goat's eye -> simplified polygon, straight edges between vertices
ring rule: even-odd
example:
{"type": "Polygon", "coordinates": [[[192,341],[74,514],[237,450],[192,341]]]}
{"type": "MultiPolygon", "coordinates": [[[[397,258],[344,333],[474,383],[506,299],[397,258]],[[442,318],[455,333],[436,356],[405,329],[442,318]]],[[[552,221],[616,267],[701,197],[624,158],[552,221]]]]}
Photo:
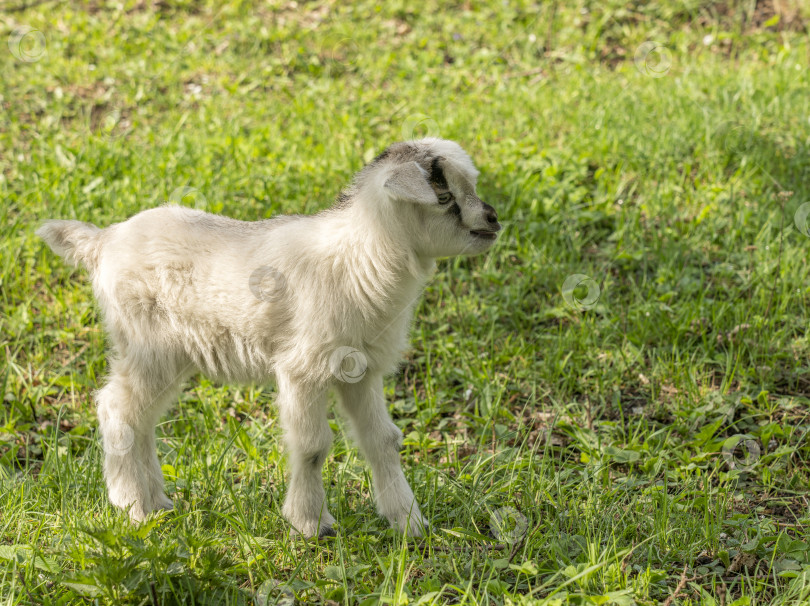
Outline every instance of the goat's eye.
{"type": "Polygon", "coordinates": [[[450,192],[445,192],[438,195],[438,200],[440,204],[446,204],[452,201],[454,198],[453,194],[450,192]]]}

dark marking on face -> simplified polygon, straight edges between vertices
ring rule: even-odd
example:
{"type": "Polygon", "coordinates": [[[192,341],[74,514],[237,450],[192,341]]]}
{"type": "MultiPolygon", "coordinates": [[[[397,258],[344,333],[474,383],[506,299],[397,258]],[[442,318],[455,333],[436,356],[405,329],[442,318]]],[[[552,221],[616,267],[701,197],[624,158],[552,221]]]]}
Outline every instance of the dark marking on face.
{"type": "Polygon", "coordinates": [[[442,168],[439,163],[440,163],[441,157],[434,157],[431,163],[430,181],[437,189],[448,190],[448,184],[442,168]]]}
{"type": "Polygon", "coordinates": [[[377,164],[381,162],[390,156],[391,152],[390,146],[382,152],[373,159],[369,164],[369,166],[377,164]]]}
{"type": "Polygon", "coordinates": [[[344,208],[348,206],[350,202],[351,196],[345,191],[341,191],[338,195],[334,204],[334,208],[344,208]]]}
{"type": "Polygon", "coordinates": [[[453,215],[459,217],[461,216],[461,211],[459,206],[457,202],[453,202],[449,208],[448,213],[448,214],[453,215]]]}
{"type": "Polygon", "coordinates": [[[391,145],[369,162],[365,167],[372,167],[385,161],[395,164],[418,160],[420,154],[418,150],[406,142],[399,142],[391,145]]]}

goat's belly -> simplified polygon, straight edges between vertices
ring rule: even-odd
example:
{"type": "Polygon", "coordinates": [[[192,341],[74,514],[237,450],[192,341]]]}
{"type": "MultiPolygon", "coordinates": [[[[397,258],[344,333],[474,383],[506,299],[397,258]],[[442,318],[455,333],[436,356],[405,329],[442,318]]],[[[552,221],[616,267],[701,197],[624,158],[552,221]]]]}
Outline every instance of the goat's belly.
{"type": "Polygon", "coordinates": [[[189,360],[203,373],[218,381],[243,383],[254,382],[261,383],[267,381],[272,371],[272,358],[269,344],[258,343],[237,331],[221,325],[201,322],[196,324],[190,322],[175,334],[189,360]]]}

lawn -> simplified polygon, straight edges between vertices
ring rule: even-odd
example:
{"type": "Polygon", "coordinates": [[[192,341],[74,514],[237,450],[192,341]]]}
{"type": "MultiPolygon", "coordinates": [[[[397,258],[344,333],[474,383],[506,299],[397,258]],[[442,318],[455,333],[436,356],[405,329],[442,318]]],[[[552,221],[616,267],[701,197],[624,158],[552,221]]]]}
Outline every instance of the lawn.
{"type": "Polygon", "coordinates": [[[0,396],[0,604],[450,604],[781,605],[810,603],[810,353],[808,314],[810,299],[810,9],[799,0],[498,2],[418,3],[115,1],[65,2],[6,0],[0,8],[0,396]],[[106,500],[92,395],[106,375],[105,340],[87,274],[67,266],[33,234],[45,218],[75,218],[104,226],[170,200],[245,220],[327,209],[355,171],[394,141],[429,135],[457,140],[480,168],[479,195],[497,209],[506,229],[490,254],[442,261],[416,312],[410,351],[385,386],[392,416],[406,436],[402,462],[432,528],[417,542],[402,536],[374,511],[370,472],[348,437],[339,411],[330,417],[336,438],[324,475],[330,509],[338,521],[336,537],[312,542],[292,535],[280,512],[287,482],[272,385],[222,385],[195,376],[158,429],[158,448],[174,510],[135,527],[106,500]]]}

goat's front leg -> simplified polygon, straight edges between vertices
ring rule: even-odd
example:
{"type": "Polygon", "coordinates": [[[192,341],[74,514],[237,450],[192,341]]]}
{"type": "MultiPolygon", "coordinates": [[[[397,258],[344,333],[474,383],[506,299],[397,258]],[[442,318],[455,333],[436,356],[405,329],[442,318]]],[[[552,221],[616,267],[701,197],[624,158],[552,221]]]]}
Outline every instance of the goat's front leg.
{"type": "Polygon", "coordinates": [[[287,495],[281,512],[296,531],[308,537],[334,535],[333,524],[335,520],[327,509],[322,476],[322,468],[332,442],[332,434],[327,417],[326,390],[295,381],[287,377],[278,376],[279,394],[278,405],[288,451],[288,460],[290,468],[290,476],[287,495]]]}
{"type": "Polygon", "coordinates": [[[344,409],[349,417],[360,448],[372,467],[374,491],[379,512],[402,531],[407,530],[410,536],[421,537],[428,524],[423,516],[401,468],[399,452],[402,444],[402,433],[389,416],[383,393],[382,376],[370,375],[355,383],[341,382],[338,387],[344,409]]]}

